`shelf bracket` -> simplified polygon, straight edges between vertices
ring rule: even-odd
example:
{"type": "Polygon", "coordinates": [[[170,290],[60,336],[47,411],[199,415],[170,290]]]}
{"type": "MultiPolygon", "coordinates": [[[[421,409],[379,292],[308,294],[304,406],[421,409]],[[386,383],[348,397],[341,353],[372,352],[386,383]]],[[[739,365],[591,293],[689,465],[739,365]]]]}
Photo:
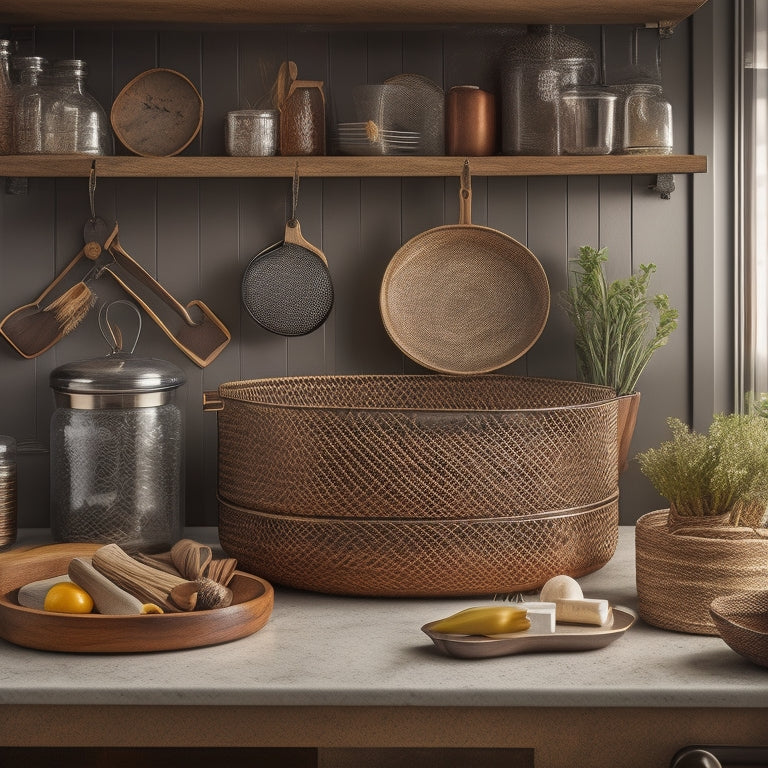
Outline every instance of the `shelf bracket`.
{"type": "Polygon", "coordinates": [[[661,199],[666,200],[670,199],[671,195],[675,188],[674,178],[672,174],[666,173],[664,174],[658,174],[655,183],[649,186],[649,189],[659,193],[661,199]]]}

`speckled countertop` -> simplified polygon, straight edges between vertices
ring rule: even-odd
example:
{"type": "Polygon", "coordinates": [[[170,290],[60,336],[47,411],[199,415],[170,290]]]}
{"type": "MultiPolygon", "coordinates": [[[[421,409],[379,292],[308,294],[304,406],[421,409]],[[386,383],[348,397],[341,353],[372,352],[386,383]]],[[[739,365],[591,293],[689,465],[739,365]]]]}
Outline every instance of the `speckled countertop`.
{"type": "MultiPolygon", "coordinates": [[[[171,652],[121,655],[62,654],[29,650],[0,640],[0,704],[167,705],[367,706],[728,707],[764,707],[768,699],[768,670],[749,664],[718,638],[665,632],[638,621],[625,635],[604,649],[582,652],[524,654],[485,660],[460,660],[440,655],[419,628],[425,623],[482,601],[475,599],[392,599],[335,597],[277,588],[273,615],[265,627],[252,636],[219,646],[171,652]]],[[[633,527],[621,527],[618,552],[605,568],[580,580],[585,596],[608,598],[613,604],[636,608],[633,527]]],[[[215,544],[216,528],[187,530],[188,536],[215,544]]],[[[45,532],[23,531],[19,543],[45,543],[45,532]]]]}

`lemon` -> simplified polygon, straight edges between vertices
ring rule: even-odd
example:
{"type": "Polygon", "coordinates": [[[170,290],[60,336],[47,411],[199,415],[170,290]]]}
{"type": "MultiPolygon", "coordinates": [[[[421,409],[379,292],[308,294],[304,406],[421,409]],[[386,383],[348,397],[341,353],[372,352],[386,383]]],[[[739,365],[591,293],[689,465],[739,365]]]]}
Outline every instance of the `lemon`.
{"type": "Polygon", "coordinates": [[[94,604],[90,595],[84,590],[73,582],[61,582],[52,586],[46,594],[44,601],[44,610],[53,612],[70,613],[89,613],[93,610],[94,604]]]}

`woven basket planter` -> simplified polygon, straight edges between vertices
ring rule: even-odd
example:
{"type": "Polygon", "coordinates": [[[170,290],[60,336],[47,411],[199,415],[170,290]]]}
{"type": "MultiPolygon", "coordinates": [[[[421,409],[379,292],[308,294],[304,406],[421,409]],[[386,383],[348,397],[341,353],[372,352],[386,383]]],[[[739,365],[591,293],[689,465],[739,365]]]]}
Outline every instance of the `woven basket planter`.
{"type": "Polygon", "coordinates": [[[718,631],[709,611],[712,600],[723,595],[764,589],[768,583],[768,531],[743,527],[706,525],[706,520],[694,521],[687,527],[679,527],[679,520],[671,531],[668,520],[669,510],[659,510],[644,515],[636,522],[636,574],[639,616],[648,623],[664,629],[694,634],[717,635],[718,631]]]}
{"type": "Polygon", "coordinates": [[[298,377],[226,383],[219,387],[218,422],[219,537],[223,548],[248,569],[274,582],[300,588],[339,594],[406,596],[490,594],[535,589],[558,572],[580,577],[603,566],[614,553],[618,534],[618,464],[617,399],[611,389],[583,383],[498,375],[451,376],[423,375],[298,377]]]}

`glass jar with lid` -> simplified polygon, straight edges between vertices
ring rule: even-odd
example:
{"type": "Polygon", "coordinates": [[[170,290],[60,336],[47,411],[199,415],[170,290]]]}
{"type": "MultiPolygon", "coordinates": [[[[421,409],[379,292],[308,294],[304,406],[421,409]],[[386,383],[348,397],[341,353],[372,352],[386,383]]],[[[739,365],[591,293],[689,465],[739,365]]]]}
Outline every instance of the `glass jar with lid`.
{"type": "Polygon", "coordinates": [[[41,117],[42,123],[42,152],[52,154],[80,154],[103,155],[112,153],[112,138],[106,114],[100,103],[86,88],[87,66],[85,61],[77,59],[55,61],[47,76],[48,87],[42,91],[41,117]]]}
{"type": "Polygon", "coordinates": [[[623,139],[623,151],[629,154],[670,154],[673,149],[673,134],[672,109],[670,104],[663,95],[662,86],[654,81],[644,83],[634,83],[626,93],[624,100],[623,139]]]}
{"type": "Polygon", "coordinates": [[[563,27],[551,25],[532,25],[526,33],[505,48],[501,70],[502,99],[502,149],[504,154],[519,155],[556,155],[561,153],[560,139],[559,108],[560,95],[565,87],[594,84],[597,80],[598,69],[595,51],[587,43],[564,32],[563,27]]]}
{"type": "Polygon", "coordinates": [[[183,524],[184,474],[184,421],[180,390],[185,381],[184,373],[169,361],[133,356],[133,351],[125,352],[113,341],[122,337],[104,318],[117,303],[133,306],[140,323],[138,309],[127,301],[109,303],[99,316],[105,338],[111,339],[112,351],[108,356],[61,365],[49,374],[56,405],[51,421],[51,517],[53,537],[58,541],[116,543],[129,552],[153,552],[168,549],[180,538],[183,524]]]}
{"type": "Polygon", "coordinates": [[[0,39],[0,155],[11,154],[13,150],[13,135],[12,131],[13,119],[13,89],[10,70],[10,64],[12,45],[10,40],[0,39]]]}
{"type": "Polygon", "coordinates": [[[32,154],[42,152],[42,129],[41,112],[43,84],[41,79],[48,62],[45,58],[36,56],[25,56],[12,58],[13,69],[17,74],[17,82],[13,87],[13,113],[12,117],[13,149],[14,154],[32,154]]]}

